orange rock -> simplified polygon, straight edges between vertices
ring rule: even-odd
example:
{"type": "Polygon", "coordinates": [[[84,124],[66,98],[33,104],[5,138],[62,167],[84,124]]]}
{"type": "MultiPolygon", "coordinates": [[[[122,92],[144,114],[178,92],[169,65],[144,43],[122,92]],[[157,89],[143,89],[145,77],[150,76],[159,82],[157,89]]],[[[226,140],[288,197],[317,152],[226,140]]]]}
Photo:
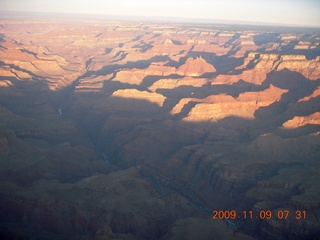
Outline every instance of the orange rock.
{"type": "Polygon", "coordinates": [[[113,97],[128,98],[128,99],[133,98],[131,99],[145,100],[152,103],[155,103],[161,107],[163,104],[166,98],[162,95],[157,93],[150,93],[145,91],[141,91],[134,89],[126,89],[122,90],[118,90],[112,94],[113,97]]]}
{"type": "Polygon", "coordinates": [[[265,80],[268,73],[275,69],[279,60],[279,55],[275,54],[260,54],[255,52],[251,52],[245,60],[243,65],[236,68],[237,69],[243,69],[247,68],[248,64],[253,61],[256,64],[254,68],[245,70],[239,75],[220,75],[212,80],[212,85],[217,84],[231,84],[237,82],[241,79],[248,82],[260,85],[265,80]]]}
{"type": "Polygon", "coordinates": [[[199,57],[200,58],[192,59],[194,58],[189,58],[185,63],[185,64],[178,68],[176,72],[178,74],[186,76],[190,76],[195,77],[203,75],[205,73],[209,73],[216,72],[216,70],[213,65],[210,64],[206,62],[203,58],[199,57]]]}
{"type": "Polygon", "coordinates": [[[319,96],[320,96],[320,87],[319,87],[315,90],[314,90],[312,94],[303,98],[298,101],[299,102],[303,102],[308,101],[313,98],[315,98],[319,96]]]}
{"type": "Polygon", "coordinates": [[[305,56],[303,55],[284,55],[281,57],[281,61],[277,69],[277,70],[288,69],[292,71],[298,72],[305,76],[307,78],[313,80],[319,79],[320,77],[320,59],[319,55],[316,59],[312,60],[307,60],[305,56]]]}
{"type": "Polygon", "coordinates": [[[289,120],[282,125],[285,128],[296,128],[304,126],[310,124],[320,125],[320,112],[316,112],[308,116],[295,116],[293,119],[289,120]]]}
{"type": "Polygon", "coordinates": [[[187,86],[200,87],[207,83],[209,81],[206,79],[202,78],[184,77],[185,78],[177,79],[161,79],[157,81],[151,86],[149,88],[150,90],[155,91],[158,89],[172,89],[176,88],[180,86],[187,86]]]}
{"type": "Polygon", "coordinates": [[[178,112],[182,110],[182,106],[190,102],[190,101],[199,102],[192,108],[187,117],[184,118],[185,121],[211,121],[215,122],[221,119],[226,117],[233,116],[250,119],[254,119],[254,112],[261,107],[268,106],[274,102],[279,100],[282,94],[288,91],[270,85],[269,88],[261,92],[249,92],[240,94],[236,99],[231,96],[227,95],[214,95],[204,99],[196,99],[198,100],[190,99],[182,99],[175,107],[172,111],[173,114],[178,112]]]}

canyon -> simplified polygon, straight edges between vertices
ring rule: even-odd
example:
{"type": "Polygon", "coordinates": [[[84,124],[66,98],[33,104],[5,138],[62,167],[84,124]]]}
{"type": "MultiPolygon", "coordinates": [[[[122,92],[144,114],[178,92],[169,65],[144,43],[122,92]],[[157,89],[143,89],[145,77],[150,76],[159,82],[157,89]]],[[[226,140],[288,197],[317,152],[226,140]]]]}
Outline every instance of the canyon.
{"type": "Polygon", "coordinates": [[[241,239],[320,239],[320,29],[309,28],[173,23],[98,19],[38,17],[0,19],[0,238],[7,239],[241,239]],[[236,219],[212,219],[213,210],[234,210],[238,214],[236,219]],[[270,210],[273,214],[272,219],[262,219],[258,213],[270,210]],[[293,216],[296,211],[306,211],[307,218],[298,219],[293,216]],[[287,209],[291,215],[281,220],[276,213],[287,209]],[[245,219],[241,213],[252,210],[254,217],[245,219]]]}

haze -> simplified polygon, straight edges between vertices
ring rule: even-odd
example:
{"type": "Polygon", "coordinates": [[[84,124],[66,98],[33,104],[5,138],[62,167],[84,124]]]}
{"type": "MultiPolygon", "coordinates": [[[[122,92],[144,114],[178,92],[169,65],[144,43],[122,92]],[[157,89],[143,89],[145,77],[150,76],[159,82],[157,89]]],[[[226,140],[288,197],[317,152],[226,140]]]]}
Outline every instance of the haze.
{"type": "Polygon", "coordinates": [[[0,3],[0,9],[4,11],[23,11],[46,12],[80,13],[106,15],[136,16],[147,17],[153,16],[160,17],[175,17],[189,19],[223,20],[237,22],[250,22],[255,24],[260,23],[288,25],[320,26],[320,19],[319,15],[320,9],[320,1],[314,0],[270,0],[266,1],[262,0],[246,0],[240,1],[232,0],[220,1],[198,0],[189,0],[185,1],[179,0],[139,0],[135,1],[127,0],[109,0],[105,1],[99,0],[72,0],[66,1],[62,0],[50,1],[32,0],[28,1],[14,0],[2,0],[0,3]]]}

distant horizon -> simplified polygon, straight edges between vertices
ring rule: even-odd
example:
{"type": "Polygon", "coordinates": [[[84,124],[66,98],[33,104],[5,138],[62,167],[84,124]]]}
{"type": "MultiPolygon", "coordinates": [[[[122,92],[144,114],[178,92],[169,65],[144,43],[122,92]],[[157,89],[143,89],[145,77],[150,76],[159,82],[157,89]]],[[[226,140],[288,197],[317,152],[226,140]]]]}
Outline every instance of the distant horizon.
{"type": "Polygon", "coordinates": [[[10,19],[39,18],[37,17],[54,19],[55,18],[70,19],[70,20],[74,19],[89,20],[99,20],[108,19],[124,21],[132,20],[133,21],[146,21],[163,23],[192,24],[207,24],[230,25],[239,25],[257,27],[279,27],[302,28],[311,28],[320,29],[320,25],[303,25],[287,24],[264,22],[242,21],[228,20],[224,19],[202,18],[195,18],[173,17],[153,16],[117,15],[113,15],[86,13],[78,13],[56,12],[43,12],[21,11],[17,10],[13,11],[4,11],[0,10],[0,19],[10,19]]]}
{"type": "Polygon", "coordinates": [[[139,18],[148,19],[166,19],[170,20],[175,19],[191,22],[196,22],[242,24],[279,26],[314,27],[320,27],[320,1],[314,0],[229,0],[222,1],[197,0],[139,0],[135,1],[125,0],[70,0],[66,1],[62,0],[49,1],[33,0],[26,1],[18,0],[2,0],[0,3],[0,11],[7,12],[19,12],[65,14],[78,14],[93,15],[98,18],[105,17],[139,18]]]}

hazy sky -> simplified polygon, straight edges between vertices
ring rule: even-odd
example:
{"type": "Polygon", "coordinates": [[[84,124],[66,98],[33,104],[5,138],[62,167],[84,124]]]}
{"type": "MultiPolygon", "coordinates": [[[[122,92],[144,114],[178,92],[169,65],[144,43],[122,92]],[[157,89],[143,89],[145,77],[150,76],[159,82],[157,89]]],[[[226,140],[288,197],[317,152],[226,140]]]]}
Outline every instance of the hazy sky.
{"type": "Polygon", "coordinates": [[[180,17],[187,18],[195,18],[216,19],[238,21],[246,21],[272,23],[277,23],[299,25],[307,25],[320,26],[320,0],[51,0],[0,0],[0,10],[36,11],[37,12],[60,12],[87,13],[111,15],[140,16],[180,17]]]}

